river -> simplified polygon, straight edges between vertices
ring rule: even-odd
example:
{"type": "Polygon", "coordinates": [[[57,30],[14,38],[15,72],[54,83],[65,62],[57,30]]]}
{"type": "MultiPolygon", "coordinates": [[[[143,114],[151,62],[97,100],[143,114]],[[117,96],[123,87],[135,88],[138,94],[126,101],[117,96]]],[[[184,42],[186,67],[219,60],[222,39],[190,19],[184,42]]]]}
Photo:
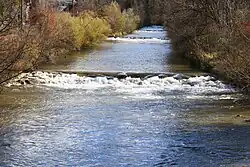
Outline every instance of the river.
{"type": "Polygon", "coordinates": [[[169,42],[165,37],[165,32],[161,26],[152,26],[143,28],[123,38],[110,38],[100,46],[84,52],[75,54],[65,59],[64,58],[56,65],[43,66],[39,71],[24,74],[10,83],[0,96],[0,166],[6,167],[13,166],[84,166],[88,167],[153,166],[159,167],[172,166],[198,167],[231,166],[245,166],[250,165],[250,124],[246,120],[250,119],[250,107],[247,102],[247,98],[240,91],[225,83],[190,67],[186,62],[172,52],[169,42]],[[94,72],[91,77],[65,72],[50,72],[63,70],[72,71],[87,71],[94,72]],[[135,72],[141,74],[137,77],[129,76],[121,78],[115,72],[135,72]],[[112,72],[113,76],[96,75],[100,72],[112,72]],[[155,74],[163,72],[172,74],[168,76],[155,74]],[[143,76],[144,73],[150,73],[152,76],[143,76]]]}

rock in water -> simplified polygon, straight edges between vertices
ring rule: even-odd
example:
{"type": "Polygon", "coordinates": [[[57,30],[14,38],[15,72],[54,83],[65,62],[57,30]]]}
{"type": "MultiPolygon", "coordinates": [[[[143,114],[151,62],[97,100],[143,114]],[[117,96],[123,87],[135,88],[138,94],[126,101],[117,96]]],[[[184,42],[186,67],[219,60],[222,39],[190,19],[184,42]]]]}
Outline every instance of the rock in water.
{"type": "Polygon", "coordinates": [[[250,119],[245,119],[247,120],[243,120],[245,121],[243,122],[250,123],[250,119]]]}
{"type": "Polygon", "coordinates": [[[168,77],[166,74],[162,74],[158,75],[159,78],[162,79],[168,77]]]}
{"type": "Polygon", "coordinates": [[[237,118],[242,117],[242,115],[239,115],[239,114],[234,117],[237,118]]]}
{"type": "Polygon", "coordinates": [[[182,74],[175,74],[177,75],[173,76],[174,79],[179,80],[183,79],[187,79],[190,78],[182,74]]]}
{"type": "Polygon", "coordinates": [[[127,76],[128,75],[124,72],[119,72],[121,73],[117,73],[117,78],[120,79],[125,79],[127,76]]]}
{"type": "Polygon", "coordinates": [[[27,84],[31,84],[31,82],[30,81],[26,79],[24,82],[27,84]]]}

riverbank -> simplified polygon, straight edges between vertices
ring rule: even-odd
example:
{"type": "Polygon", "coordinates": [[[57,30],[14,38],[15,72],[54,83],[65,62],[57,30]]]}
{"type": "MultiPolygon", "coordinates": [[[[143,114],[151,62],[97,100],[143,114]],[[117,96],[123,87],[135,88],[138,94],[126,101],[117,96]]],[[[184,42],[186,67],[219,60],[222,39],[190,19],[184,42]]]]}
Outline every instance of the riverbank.
{"type": "Polygon", "coordinates": [[[166,11],[165,24],[168,30],[168,35],[172,42],[172,45],[174,49],[186,58],[193,64],[201,69],[215,74],[221,78],[247,92],[250,90],[250,59],[249,61],[250,54],[249,50],[250,42],[249,24],[248,24],[250,16],[249,6],[249,2],[243,0],[239,3],[234,3],[234,1],[230,1],[226,7],[223,0],[219,3],[212,2],[202,3],[201,2],[192,4],[190,1],[184,1],[187,3],[177,3],[173,2],[167,5],[166,11]],[[220,13],[217,15],[213,14],[215,13],[220,13]]]}
{"type": "MultiPolygon", "coordinates": [[[[249,67],[246,62],[240,64],[236,61],[240,61],[238,60],[231,60],[234,58],[230,57],[226,57],[226,59],[224,54],[223,58],[219,58],[215,57],[218,55],[216,53],[210,54],[212,53],[194,53],[193,51],[179,52],[178,53],[179,47],[175,45],[182,45],[180,44],[176,44],[172,43],[172,47],[177,50],[176,54],[189,62],[192,68],[199,69],[207,73],[209,73],[213,76],[219,79],[224,81],[226,83],[231,85],[236,88],[240,89],[243,93],[244,90],[247,95],[250,91],[250,84],[249,80],[250,74],[248,73],[249,67]]],[[[243,62],[248,56],[249,55],[245,55],[243,62]]]]}
{"type": "MultiPolygon", "coordinates": [[[[180,78],[193,71],[180,57],[173,55],[169,43],[156,42],[136,42],[131,39],[114,42],[104,42],[98,47],[78,55],[69,63],[61,66],[57,63],[52,67],[47,67],[51,72],[34,71],[30,73],[22,74],[25,84],[13,87],[0,94],[0,166],[34,166],[41,167],[50,165],[55,166],[131,166],[185,166],[189,167],[198,166],[230,166],[236,164],[249,164],[250,140],[246,140],[250,134],[249,123],[244,121],[250,119],[250,105],[241,101],[247,98],[229,85],[209,76],[180,78]],[[151,72],[148,76],[137,76],[120,79],[116,76],[109,76],[105,74],[96,73],[90,76],[83,76],[62,72],[56,73],[54,69],[76,71],[137,71],[146,73],[151,72]],[[177,73],[175,77],[161,75],[155,76],[149,76],[161,71],[177,73]]],[[[142,40],[146,37],[164,39],[165,31],[159,27],[147,27],[127,36],[135,36],[142,40]]]]}
{"type": "MultiPolygon", "coordinates": [[[[216,53],[218,52],[213,53],[205,52],[203,51],[202,53],[196,50],[192,50],[196,48],[194,48],[191,50],[187,50],[184,52],[180,52],[178,51],[180,46],[182,46],[182,42],[180,43],[172,43],[172,47],[177,50],[178,54],[178,56],[180,56],[188,61],[193,68],[197,68],[203,70],[201,71],[207,72],[229,84],[233,85],[233,86],[238,88],[247,93],[249,93],[250,91],[250,83],[249,76],[250,78],[249,67],[249,60],[247,60],[249,56],[249,53],[245,52],[240,54],[244,54],[238,57],[236,56],[232,53],[231,54],[225,53],[216,53]]],[[[236,52],[241,52],[241,50],[240,50],[236,52]]]]}
{"type": "MultiPolygon", "coordinates": [[[[56,50],[65,50],[69,52],[78,51],[90,48],[98,44],[103,41],[110,36],[122,36],[132,32],[137,29],[140,22],[139,16],[134,13],[133,9],[127,9],[122,12],[120,7],[118,3],[112,2],[111,4],[105,5],[100,9],[96,11],[92,10],[86,10],[81,13],[77,16],[73,17],[68,13],[54,13],[50,14],[48,19],[50,20],[48,28],[50,32],[49,40],[50,40],[54,43],[60,41],[60,45],[63,48],[56,48],[56,50]]],[[[49,59],[53,58],[53,54],[48,55],[49,59]]],[[[47,49],[52,51],[52,48],[47,49]]],[[[44,61],[46,62],[48,59],[44,61]]]]}
{"type": "MultiPolygon", "coordinates": [[[[102,41],[111,36],[122,36],[136,30],[140,22],[140,18],[134,13],[133,9],[122,10],[117,2],[113,2],[103,6],[97,10],[84,10],[76,16],[72,16],[70,13],[64,12],[58,12],[51,10],[40,10],[29,23],[20,27],[20,24],[14,24],[10,23],[6,25],[3,22],[0,27],[8,26],[4,30],[0,30],[0,45],[1,62],[0,65],[0,85],[4,84],[8,80],[16,76],[22,71],[35,69],[43,64],[50,63],[56,63],[58,59],[61,55],[65,55],[69,53],[86,49],[99,44],[102,41]]],[[[7,15],[2,18],[7,21],[10,19],[8,15],[7,15]]],[[[11,18],[13,22],[14,22],[16,18],[11,18]]],[[[10,15],[13,11],[9,11],[10,15]]]]}

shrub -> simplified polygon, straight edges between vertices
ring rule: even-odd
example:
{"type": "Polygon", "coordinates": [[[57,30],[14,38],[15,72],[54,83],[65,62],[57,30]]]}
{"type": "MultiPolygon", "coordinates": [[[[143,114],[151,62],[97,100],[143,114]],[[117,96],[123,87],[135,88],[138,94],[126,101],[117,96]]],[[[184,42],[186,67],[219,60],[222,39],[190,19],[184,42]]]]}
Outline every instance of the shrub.
{"type": "Polygon", "coordinates": [[[71,26],[72,32],[73,30],[74,45],[77,49],[81,49],[83,47],[90,46],[101,41],[101,40],[105,39],[108,34],[110,33],[110,29],[109,25],[106,21],[106,20],[96,17],[94,13],[92,12],[83,12],[85,13],[81,13],[79,17],[72,17],[70,18],[71,26]]]}
{"type": "Polygon", "coordinates": [[[49,30],[49,36],[50,40],[54,41],[53,44],[54,47],[57,47],[69,49],[74,49],[74,45],[73,41],[74,41],[72,25],[71,22],[72,18],[69,13],[53,13],[49,16],[52,17],[50,20],[54,17],[53,21],[48,22],[50,23],[48,28],[49,30]]]}
{"type": "Polygon", "coordinates": [[[21,26],[20,21],[17,16],[20,11],[16,0],[11,0],[3,4],[0,1],[0,20],[3,20],[0,24],[0,79],[0,85],[9,79],[13,76],[18,74],[20,72],[11,72],[14,71],[21,71],[33,68],[33,67],[42,63],[55,62],[58,56],[67,52],[65,51],[79,50],[83,47],[86,47],[94,45],[105,39],[108,35],[114,35],[119,36],[134,31],[137,27],[139,23],[139,17],[135,15],[132,9],[129,9],[122,12],[118,3],[114,2],[108,5],[105,5],[101,10],[96,12],[90,11],[85,11],[77,17],[73,17],[68,13],[61,13],[53,12],[49,9],[40,10],[36,8],[29,20],[29,22],[25,26],[21,26]]]}
{"type": "Polygon", "coordinates": [[[121,12],[121,9],[118,3],[116,2],[112,2],[111,4],[107,5],[105,5],[101,11],[100,15],[105,18],[110,25],[112,30],[112,34],[110,35],[116,36],[120,36],[124,34],[132,32],[138,27],[139,23],[139,16],[135,15],[132,9],[129,9],[126,11],[121,12]]]}
{"type": "Polygon", "coordinates": [[[81,39],[81,47],[85,47],[93,45],[105,39],[111,31],[110,26],[107,21],[101,18],[97,17],[97,15],[93,12],[87,11],[83,13],[82,13],[78,19],[80,20],[80,25],[82,30],[82,34],[80,35],[81,39]]]}
{"type": "Polygon", "coordinates": [[[70,18],[71,28],[73,33],[74,45],[77,49],[80,49],[82,45],[85,42],[84,39],[85,41],[84,37],[85,39],[84,34],[85,33],[84,26],[85,26],[81,19],[78,17],[73,17],[75,18],[70,18]]]}
{"type": "Polygon", "coordinates": [[[127,33],[131,33],[136,29],[137,29],[140,22],[140,19],[138,15],[135,15],[134,11],[132,11],[134,10],[130,8],[128,9],[123,11],[122,16],[123,14],[124,20],[124,29],[123,31],[127,33]]]}
{"type": "Polygon", "coordinates": [[[249,47],[250,43],[248,31],[248,24],[250,17],[250,9],[249,11],[250,3],[246,0],[233,0],[209,1],[203,0],[193,1],[189,0],[175,1],[166,0],[166,14],[165,12],[166,26],[170,32],[168,34],[177,50],[184,53],[192,59],[196,59],[198,63],[207,63],[209,68],[211,67],[228,79],[233,81],[239,86],[250,89],[250,84],[249,47]]]}
{"type": "Polygon", "coordinates": [[[109,5],[106,5],[103,7],[101,15],[105,18],[110,25],[112,30],[112,34],[114,35],[118,35],[123,33],[123,31],[125,23],[124,18],[122,16],[121,8],[117,2],[113,2],[109,5]]]}
{"type": "Polygon", "coordinates": [[[68,13],[52,13],[48,15],[48,25],[46,28],[44,35],[44,48],[45,52],[43,54],[43,58],[48,59],[46,60],[51,60],[54,55],[55,58],[56,53],[60,54],[62,50],[79,50],[83,47],[90,46],[101,41],[106,38],[106,36],[111,32],[109,25],[106,20],[96,17],[96,14],[92,12],[85,12],[81,13],[79,17],[73,17],[68,13]]]}
{"type": "Polygon", "coordinates": [[[74,45],[74,39],[72,34],[71,23],[70,25],[71,16],[67,13],[59,13],[46,11],[44,15],[44,20],[41,24],[41,27],[39,31],[35,34],[39,37],[35,38],[37,43],[40,43],[41,47],[42,50],[40,51],[38,63],[51,62],[55,62],[58,56],[68,51],[74,50],[76,49],[74,45]]]}

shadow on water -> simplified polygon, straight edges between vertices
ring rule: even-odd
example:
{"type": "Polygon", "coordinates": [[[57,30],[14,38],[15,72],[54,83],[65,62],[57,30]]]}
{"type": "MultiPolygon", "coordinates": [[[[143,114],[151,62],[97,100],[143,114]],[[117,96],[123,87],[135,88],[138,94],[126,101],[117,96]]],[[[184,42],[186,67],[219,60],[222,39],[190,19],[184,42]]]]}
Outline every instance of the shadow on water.
{"type": "Polygon", "coordinates": [[[178,73],[191,74],[198,74],[202,72],[198,69],[193,68],[191,64],[185,59],[184,59],[182,55],[179,55],[181,54],[173,51],[171,51],[168,56],[164,57],[166,58],[165,63],[168,64],[169,68],[167,69],[170,70],[172,72],[178,73]]]}

